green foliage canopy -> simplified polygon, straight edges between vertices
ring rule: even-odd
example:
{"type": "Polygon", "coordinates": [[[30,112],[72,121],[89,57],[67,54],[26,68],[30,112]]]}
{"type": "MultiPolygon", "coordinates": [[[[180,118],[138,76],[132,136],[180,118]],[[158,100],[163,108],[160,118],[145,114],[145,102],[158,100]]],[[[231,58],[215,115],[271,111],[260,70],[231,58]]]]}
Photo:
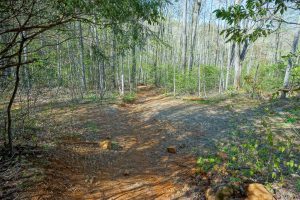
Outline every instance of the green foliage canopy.
{"type": "Polygon", "coordinates": [[[242,42],[248,40],[253,42],[259,38],[264,37],[268,35],[278,28],[283,23],[287,23],[298,24],[295,22],[289,22],[285,21],[282,17],[289,7],[294,10],[300,10],[300,0],[246,0],[246,3],[232,5],[227,8],[223,8],[215,10],[216,18],[226,21],[229,27],[221,32],[225,34],[226,38],[230,41],[242,42]],[[246,25],[242,26],[242,22],[245,22],[246,25]]]}

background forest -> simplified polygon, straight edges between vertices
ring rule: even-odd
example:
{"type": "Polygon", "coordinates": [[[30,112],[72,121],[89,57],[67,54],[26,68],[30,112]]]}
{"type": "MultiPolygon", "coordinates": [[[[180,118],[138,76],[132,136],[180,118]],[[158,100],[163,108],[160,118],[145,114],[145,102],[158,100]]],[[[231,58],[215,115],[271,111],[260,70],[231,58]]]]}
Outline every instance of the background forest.
{"type": "MultiPolygon", "coordinates": [[[[269,0],[258,1],[242,0],[97,0],[90,1],[72,0],[22,0],[12,1],[0,1],[0,139],[3,157],[16,154],[12,147],[20,148],[25,143],[30,146],[39,146],[41,123],[39,114],[41,107],[69,102],[73,105],[92,102],[101,105],[119,102],[132,103],[138,99],[138,87],[143,86],[155,88],[165,95],[195,101],[200,104],[216,103],[226,98],[241,96],[253,101],[273,101],[287,97],[292,100],[284,103],[293,113],[285,118],[293,125],[298,122],[299,108],[297,108],[299,100],[300,74],[299,56],[300,18],[299,1],[269,0]]],[[[275,180],[283,177],[283,170],[275,169],[274,166],[283,165],[283,161],[276,162],[277,156],[264,161],[274,165],[272,169],[265,170],[256,166],[255,170],[247,173],[267,173],[275,180]]],[[[264,141],[277,151],[282,153],[289,147],[273,146],[270,125],[262,119],[263,129],[269,134],[264,141]]],[[[289,149],[287,166],[291,168],[288,174],[298,174],[297,156],[289,149]]],[[[207,165],[208,157],[198,159],[198,165],[207,165]]],[[[255,140],[251,147],[260,147],[255,140]]],[[[228,155],[235,150],[226,148],[228,155]]],[[[293,183],[299,190],[299,181],[293,183]]],[[[294,131],[299,135],[297,127],[294,131]]],[[[212,164],[219,161],[213,159],[212,164]]],[[[248,101],[241,100],[245,105],[248,101]]]]}

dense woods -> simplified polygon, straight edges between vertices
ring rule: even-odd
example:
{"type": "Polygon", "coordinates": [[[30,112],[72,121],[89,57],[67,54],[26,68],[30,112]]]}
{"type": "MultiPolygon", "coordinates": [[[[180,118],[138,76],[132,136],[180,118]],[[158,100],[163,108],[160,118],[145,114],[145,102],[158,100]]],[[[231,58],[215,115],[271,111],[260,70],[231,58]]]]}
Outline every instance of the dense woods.
{"type": "MultiPolygon", "coordinates": [[[[143,0],[94,0],[90,1],[78,0],[0,0],[0,118],[1,166],[13,169],[7,162],[21,156],[23,151],[32,156],[30,152],[37,148],[46,151],[41,144],[47,134],[53,132],[51,117],[44,113],[46,121],[42,121],[43,109],[60,105],[71,110],[79,105],[93,103],[102,108],[110,104],[128,104],[138,101],[140,94],[144,98],[148,98],[140,88],[158,91],[171,102],[175,99],[182,99],[216,108],[222,100],[232,98],[237,102],[220,108],[221,115],[227,112],[233,112],[235,105],[244,104],[251,107],[244,111],[251,113],[244,119],[254,126],[251,116],[262,124],[259,128],[251,131],[242,129],[242,122],[236,125],[236,130],[229,132],[254,132],[241,151],[240,146],[220,150],[222,156],[237,162],[237,166],[230,162],[226,167],[242,170],[250,168],[242,158],[251,155],[248,159],[257,165],[248,172],[251,182],[269,184],[283,179],[292,180],[295,176],[295,181],[290,182],[292,194],[299,194],[300,189],[299,170],[299,118],[300,69],[299,56],[300,18],[300,2],[296,0],[143,0]],[[272,127],[277,112],[283,113],[287,124],[284,128],[272,127]],[[285,132],[289,137],[276,134],[279,130],[285,132]],[[258,107],[259,116],[250,114],[258,107]],[[252,178],[260,175],[265,178],[260,179],[252,178]],[[265,152],[272,152],[270,157],[265,152]],[[259,131],[265,132],[263,137],[259,131]],[[260,160],[264,155],[268,158],[260,160]],[[269,121],[268,114],[272,115],[269,121]]],[[[198,168],[196,173],[203,175],[211,171],[220,175],[215,166],[220,165],[219,159],[200,154],[196,154],[198,168]]],[[[234,182],[248,182],[239,176],[232,175],[234,182]]],[[[9,194],[7,200],[12,196],[1,187],[0,195],[9,194]]],[[[63,141],[61,137],[50,138],[52,142],[63,141]]],[[[239,114],[232,114],[238,118],[229,117],[238,123],[239,114]]],[[[209,108],[206,113],[198,112],[206,115],[212,115],[209,108]]],[[[187,119],[186,125],[190,127],[191,119],[187,119]]],[[[246,135],[238,135],[236,138],[243,139],[246,135]]],[[[149,110],[164,104],[160,102],[149,110]]],[[[173,199],[167,195],[164,199],[173,199]]],[[[0,177],[3,182],[5,178],[0,177]]]]}

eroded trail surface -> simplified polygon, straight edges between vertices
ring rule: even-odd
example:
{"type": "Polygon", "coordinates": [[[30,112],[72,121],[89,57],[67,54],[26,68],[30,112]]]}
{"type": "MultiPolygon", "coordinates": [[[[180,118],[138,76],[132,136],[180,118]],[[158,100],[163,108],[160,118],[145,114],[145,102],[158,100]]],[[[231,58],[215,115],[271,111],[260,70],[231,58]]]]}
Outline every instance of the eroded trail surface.
{"type": "Polygon", "coordinates": [[[200,154],[214,149],[215,141],[224,136],[224,132],[228,129],[230,115],[223,110],[219,112],[217,107],[195,105],[161,95],[148,88],[140,88],[139,96],[137,102],[133,104],[104,106],[95,104],[87,104],[68,109],[58,109],[53,111],[57,123],[61,124],[64,137],[51,151],[50,159],[45,170],[46,177],[43,182],[39,184],[34,199],[200,199],[198,189],[195,185],[192,170],[195,166],[196,154],[200,154]],[[98,143],[105,140],[112,141],[112,150],[101,149],[98,143]],[[175,146],[178,153],[174,154],[166,152],[168,146],[175,146]],[[76,134],[71,137],[72,133],[76,134]]]}

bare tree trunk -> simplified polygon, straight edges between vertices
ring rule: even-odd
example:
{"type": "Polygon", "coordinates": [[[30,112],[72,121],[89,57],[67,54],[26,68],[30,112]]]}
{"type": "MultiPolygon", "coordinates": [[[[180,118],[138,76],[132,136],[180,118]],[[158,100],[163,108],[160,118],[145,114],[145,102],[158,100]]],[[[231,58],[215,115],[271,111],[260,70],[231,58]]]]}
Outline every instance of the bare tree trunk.
{"type": "Polygon", "coordinates": [[[230,67],[232,66],[234,55],[234,49],[235,47],[234,42],[231,46],[229,43],[228,48],[228,57],[226,69],[226,75],[225,86],[225,90],[229,89],[228,88],[230,75],[230,67]]]}
{"type": "Polygon", "coordinates": [[[275,49],[275,53],[274,58],[275,64],[278,63],[278,54],[280,39],[280,33],[278,30],[276,33],[276,37],[275,41],[276,41],[275,49]]]}
{"type": "Polygon", "coordinates": [[[124,68],[123,57],[124,57],[122,54],[121,59],[121,95],[124,95],[124,68]]]}
{"type": "Polygon", "coordinates": [[[117,86],[116,81],[116,41],[115,30],[113,30],[113,34],[112,45],[111,60],[111,61],[112,77],[111,78],[114,90],[117,86]]]}
{"type": "Polygon", "coordinates": [[[71,91],[72,99],[74,99],[74,97],[76,94],[76,92],[73,81],[74,81],[74,73],[75,69],[74,71],[75,66],[73,62],[74,61],[73,56],[71,53],[69,41],[67,42],[68,56],[69,61],[68,59],[70,66],[70,73],[69,78],[71,82],[71,91]]]}
{"type": "Polygon", "coordinates": [[[13,151],[12,126],[11,128],[12,122],[11,115],[11,111],[14,100],[18,90],[20,79],[20,69],[22,61],[22,54],[24,46],[25,40],[23,34],[22,37],[19,48],[18,53],[18,63],[16,67],[15,83],[12,95],[9,102],[7,109],[7,127],[8,145],[10,155],[12,155],[13,151]]]}
{"type": "Polygon", "coordinates": [[[240,44],[238,43],[235,44],[235,48],[234,65],[234,72],[235,70],[234,79],[234,86],[236,90],[239,90],[240,89],[241,73],[241,68],[240,51],[240,44]]]}
{"type": "Polygon", "coordinates": [[[79,20],[78,22],[79,38],[79,39],[78,43],[79,41],[80,58],[80,62],[82,75],[81,78],[82,86],[84,89],[85,90],[87,89],[86,80],[86,74],[85,70],[86,72],[84,61],[84,49],[83,38],[81,22],[79,20]]]}
{"type": "Polygon", "coordinates": [[[143,58],[142,53],[142,48],[139,48],[140,51],[139,52],[140,56],[139,54],[139,64],[138,77],[137,84],[140,84],[141,83],[142,69],[142,62],[143,58]]]}
{"type": "Polygon", "coordinates": [[[183,33],[182,31],[183,42],[182,59],[182,70],[183,68],[184,72],[186,72],[187,62],[187,14],[188,0],[185,0],[184,3],[183,21],[183,33]]]}
{"type": "Polygon", "coordinates": [[[132,56],[131,54],[132,58],[132,62],[131,75],[131,87],[134,91],[136,89],[135,85],[136,87],[136,47],[134,44],[131,50],[132,56]]]}
{"type": "Polygon", "coordinates": [[[58,86],[61,86],[62,82],[62,76],[61,71],[62,73],[61,64],[61,53],[60,46],[59,42],[60,44],[59,38],[57,38],[56,50],[57,56],[57,60],[58,76],[58,86]]]}
{"type": "MultiPolygon", "coordinates": [[[[30,78],[29,69],[27,65],[23,65],[22,67],[24,71],[24,77],[25,81],[24,79],[26,85],[27,95],[29,95],[29,92],[31,88],[31,82],[30,78]]],[[[24,46],[23,50],[24,56],[24,62],[27,62],[28,60],[28,50],[27,48],[29,47],[25,46],[24,46]]],[[[26,36],[26,31],[23,31],[22,33],[24,36],[25,38],[26,36]]]]}
{"type": "Polygon", "coordinates": [[[120,68],[119,70],[120,66],[119,63],[116,67],[116,86],[118,89],[120,94],[121,94],[121,90],[120,77],[120,68]]]}
{"type": "Polygon", "coordinates": [[[96,59],[98,67],[98,74],[99,78],[98,82],[100,98],[102,99],[104,97],[105,91],[105,71],[104,64],[103,60],[99,54],[100,50],[100,40],[97,28],[95,25],[94,29],[95,35],[96,51],[97,49],[96,59]]]}
{"type": "MultiPolygon", "coordinates": [[[[293,67],[293,61],[291,57],[290,57],[288,61],[288,65],[286,69],[283,85],[283,90],[281,96],[281,98],[286,98],[286,93],[287,93],[286,89],[288,89],[289,83],[289,79],[291,72],[291,71],[293,67]]],[[[292,47],[292,54],[295,54],[298,46],[300,33],[300,26],[295,34],[292,47]]],[[[300,16],[298,20],[300,24],[300,16]]]]}
{"type": "MultiPolygon", "coordinates": [[[[234,58],[234,86],[236,90],[238,90],[240,89],[241,75],[241,67],[240,50],[240,43],[236,42],[235,41],[235,46],[234,53],[235,51],[234,58]]],[[[240,0],[235,0],[235,4],[240,4],[240,0]]],[[[241,25],[238,23],[234,26],[238,27],[241,25]]]]}
{"type": "Polygon", "coordinates": [[[198,19],[200,12],[200,11],[202,0],[194,0],[193,12],[192,21],[192,29],[191,46],[190,56],[189,65],[189,73],[190,71],[191,73],[194,62],[194,51],[196,43],[196,38],[198,23],[198,19]]]}
{"type": "Polygon", "coordinates": [[[128,55],[128,61],[127,59],[128,63],[127,61],[128,73],[128,82],[130,93],[132,92],[131,79],[130,63],[129,57],[128,55]]]}
{"type": "Polygon", "coordinates": [[[131,49],[132,62],[131,71],[131,90],[132,88],[135,92],[136,90],[136,84],[137,86],[136,77],[136,67],[137,69],[136,64],[137,66],[136,57],[136,42],[135,42],[138,36],[138,31],[136,25],[133,25],[132,34],[133,43],[131,49]]]}
{"type": "Polygon", "coordinates": [[[201,64],[199,60],[198,67],[198,95],[200,98],[201,94],[201,64]]]}
{"type": "Polygon", "coordinates": [[[254,51],[252,47],[250,55],[250,60],[247,65],[247,71],[246,72],[248,76],[250,72],[252,67],[254,57],[253,59],[253,51],[254,51]]]}
{"type": "Polygon", "coordinates": [[[176,96],[176,66],[175,61],[174,63],[175,58],[171,61],[173,61],[173,95],[176,96]]]}
{"type": "Polygon", "coordinates": [[[253,98],[254,96],[255,91],[256,87],[257,77],[258,75],[259,63],[256,68],[255,74],[253,82],[252,91],[251,97],[253,98]]]}
{"type": "Polygon", "coordinates": [[[221,55],[220,66],[220,73],[219,88],[219,93],[222,93],[225,87],[224,82],[224,74],[223,69],[224,61],[225,51],[223,50],[220,55],[221,55]]]}
{"type": "Polygon", "coordinates": [[[93,50],[94,44],[96,43],[94,35],[95,34],[94,31],[93,25],[91,25],[89,29],[90,31],[91,38],[92,38],[90,42],[89,51],[89,57],[91,61],[91,63],[89,69],[89,77],[91,77],[91,81],[92,85],[93,86],[95,91],[99,90],[98,89],[98,85],[96,79],[97,81],[97,73],[92,73],[95,71],[97,71],[97,65],[95,63],[95,58],[93,50]]]}
{"type": "Polygon", "coordinates": [[[158,80],[158,71],[157,73],[158,69],[157,71],[158,56],[158,47],[156,44],[155,53],[154,68],[154,78],[155,86],[158,86],[159,85],[158,80]]]}

